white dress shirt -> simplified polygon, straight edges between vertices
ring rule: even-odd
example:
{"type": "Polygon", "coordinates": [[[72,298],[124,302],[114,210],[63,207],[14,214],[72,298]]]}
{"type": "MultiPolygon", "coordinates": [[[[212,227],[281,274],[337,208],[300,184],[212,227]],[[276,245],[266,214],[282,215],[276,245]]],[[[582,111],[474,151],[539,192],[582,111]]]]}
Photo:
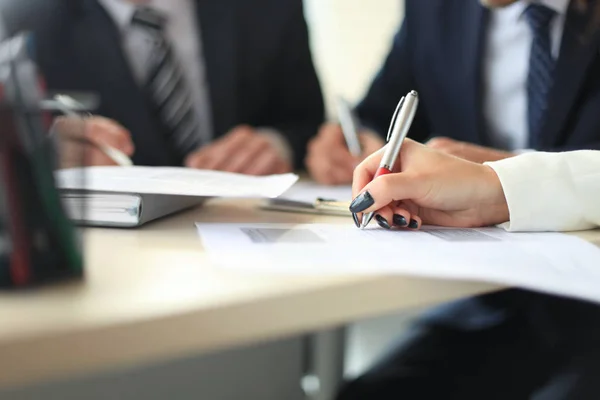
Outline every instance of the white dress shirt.
{"type": "MultiPolygon", "coordinates": [[[[486,41],[483,69],[484,101],[483,107],[484,119],[493,147],[512,151],[525,149],[529,142],[527,81],[529,69],[529,62],[533,36],[531,29],[524,13],[527,6],[536,1],[530,0],[521,0],[509,6],[491,10],[486,41]]],[[[565,22],[570,0],[540,0],[536,2],[555,10],[557,14],[551,25],[551,41],[553,57],[557,59],[559,55],[565,22]]]]}
{"type": "Polygon", "coordinates": [[[581,150],[572,152],[554,153],[534,152],[486,164],[495,170],[502,185],[510,213],[510,222],[501,226],[510,231],[571,231],[591,229],[600,226],[600,151],[581,150]]]}

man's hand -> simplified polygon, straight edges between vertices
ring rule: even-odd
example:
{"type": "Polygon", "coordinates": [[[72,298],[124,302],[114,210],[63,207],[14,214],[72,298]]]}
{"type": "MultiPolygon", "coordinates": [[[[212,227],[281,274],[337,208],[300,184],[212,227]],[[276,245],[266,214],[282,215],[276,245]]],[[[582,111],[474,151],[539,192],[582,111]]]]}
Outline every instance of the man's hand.
{"type": "Polygon", "coordinates": [[[496,161],[512,157],[516,155],[512,153],[463,142],[444,137],[437,137],[430,140],[426,145],[429,147],[437,150],[472,162],[481,163],[496,161]]]}
{"type": "Polygon", "coordinates": [[[128,156],[132,156],[135,150],[129,131],[115,121],[103,117],[96,116],[86,119],[67,117],[60,117],[56,119],[52,128],[52,133],[56,137],[58,145],[60,168],[68,168],[86,166],[110,166],[117,164],[101,150],[99,146],[105,145],[121,151],[128,156]]]}
{"type": "Polygon", "coordinates": [[[377,134],[367,131],[360,133],[360,139],[363,150],[363,156],[357,158],[351,155],[347,147],[341,127],[337,124],[330,123],[322,126],[317,136],[309,143],[308,152],[306,163],[307,168],[313,179],[320,183],[330,185],[348,184],[352,182],[353,173],[355,168],[363,159],[381,148],[385,143],[377,134]]]}
{"type": "Polygon", "coordinates": [[[190,168],[215,170],[253,175],[265,175],[292,172],[292,166],[272,140],[266,135],[258,132],[250,126],[238,126],[224,137],[207,146],[202,148],[188,156],[184,164],[190,168]]]}

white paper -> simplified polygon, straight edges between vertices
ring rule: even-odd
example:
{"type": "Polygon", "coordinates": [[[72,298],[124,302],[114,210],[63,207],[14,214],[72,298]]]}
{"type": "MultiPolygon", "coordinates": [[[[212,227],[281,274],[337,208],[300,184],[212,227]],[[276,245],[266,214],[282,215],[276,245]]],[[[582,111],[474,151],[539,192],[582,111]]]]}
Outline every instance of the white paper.
{"type": "Polygon", "coordinates": [[[271,198],[277,197],[287,190],[297,181],[298,177],[293,174],[276,175],[263,177],[258,177],[221,172],[172,167],[90,167],[58,171],[56,175],[58,186],[63,189],[83,189],[87,190],[126,193],[137,193],[216,197],[271,198]]]}
{"type": "Polygon", "coordinates": [[[329,200],[342,201],[351,201],[352,193],[352,189],[350,185],[336,186],[329,186],[321,185],[310,182],[299,182],[294,185],[280,196],[285,199],[309,203],[314,204],[317,198],[321,198],[329,200]]]}
{"type": "Polygon", "coordinates": [[[373,227],[361,232],[350,222],[346,225],[226,224],[198,224],[198,230],[204,245],[212,260],[223,266],[254,272],[310,275],[327,274],[403,274],[450,279],[485,281],[600,302],[600,249],[582,239],[557,233],[508,233],[498,228],[470,229],[454,229],[427,227],[422,231],[388,231],[373,227]]]}

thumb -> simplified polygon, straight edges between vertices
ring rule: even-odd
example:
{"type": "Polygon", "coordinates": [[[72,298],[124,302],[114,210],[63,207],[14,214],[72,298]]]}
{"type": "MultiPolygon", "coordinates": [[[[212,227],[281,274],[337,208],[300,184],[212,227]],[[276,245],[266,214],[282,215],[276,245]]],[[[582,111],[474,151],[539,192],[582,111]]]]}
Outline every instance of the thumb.
{"type": "Polygon", "coordinates": [[[201,150],[192,153],[188,155],[184,161],[184,165],[188,168],[197,169],[201,169],[205,158],[206,153],[201,150]]]}
{"type": "Polygon", "coordinates": [[[350,211],[354,213],[362,213],[374,212],[388,205],[393,202],[404,200],[409,200],[417,197],[422,187],[418,182],[416,178],[407,173],[394,173],[378,177],[370,183],[369,183],[353,201],[350,207],[350,211]]]}

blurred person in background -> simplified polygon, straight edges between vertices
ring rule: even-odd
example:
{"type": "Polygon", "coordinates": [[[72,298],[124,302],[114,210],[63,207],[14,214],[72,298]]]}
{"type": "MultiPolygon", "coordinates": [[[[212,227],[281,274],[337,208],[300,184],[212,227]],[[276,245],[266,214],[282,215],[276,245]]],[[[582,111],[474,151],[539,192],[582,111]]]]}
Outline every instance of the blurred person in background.
{"type": "MultiPolygon", "coordinates": [[[[316,132],[324,117],[323,99],[311,57],[302,0],[201,0],[4,0],[0,5],[8,36],[28,29],[35,34],[35,57],[50,91],[89,92],[99,95],[100,105],[94,112],[103,118],[89,120],[89,132],[93,132],[94,140],[114,146],[132,157],[135,164],[160,166],[175,165],[261,175],[288,172],[302,165],[308,141],[316,132]]],[[[92,145],[86,150],[92,155],[86,159],[94,164],[112,164],[111,160],[105,157],[92,145]]]]}
{"type": "MultiPolygon", "coordinates": [[[[599,37],[597,28],[590,29],[595,1],[579,0],[448,0],[421,1],[406,0],[404,21],[383,66],[356,110],[364,128],[361,134],[365,156],[381,147],[395,107],[400,97],[412,90],[419,92],[420,106],[410,133],[410,138],[449,153],[477,163],[507,158],[526,150],[560,151],[582,149],[600,149],[600,66],[599,37]]],[[[360,160],[351,156],[345,144],[339,124],[325,124],[309,146],[307,168],[315,179],[324,184],[349,184],[353,170],[360,160]]]]}
{"type": "MultiPolygon", "coordinates": [[[[560,152],[568,150],[600,148],[600,30],[597,17],[600,5],[597,1],[541,0],[466,0],[433,0],[429,2],[406,0],[405,20],[384,66],[357,110],[366,129],[362,134],[375,141],[387,128],[399,97],[414,89],[420,93],[420,108],[410,133],[413,138],[443,152],[477,164],[511,158],[527,149],[560,152]]],[[[416,398],[489,399],[596,399],[600,394],[600,309],[594,304],[521,290],[507,290],[438,306],[420,317],[395,350],[363,375],[345,385],[339,396],[339,400],[416,398]]],[[[314,177],[325,183],[344,183],[350,181],[355,160],[348,156],[338,126],[326,125],[311,145],[307,163],[314,177]]],[[[568,163],[560,163],[551,170],[558,175],[543,182],[526,181],[540,190],[569,175],[576,184],[559,185],[565,198],[579,198],[590,193],[578,192],[579,184],[598,176],[568,163]]],[[[410,220],[389,215],[382,227],[406,228],[410,220]]],[[[533,173],[526,168],[546,168],[548,164],[533,165],[516,161],[515,168],[521,168],[524,181],[533,173]]],[[[564,215],[546,215],[546,226],[558,226],[564,215]]],[[[459,174],[448,178],[448,187],[460,187],[459,174]]],[[[530,204],[532,216],[545,205],[530,204]]],[[[482,187],[472,192],[480,196],[486,189],[482,187]]],[[[584,205],[564,202],[564,207],[584,205]]]]}

